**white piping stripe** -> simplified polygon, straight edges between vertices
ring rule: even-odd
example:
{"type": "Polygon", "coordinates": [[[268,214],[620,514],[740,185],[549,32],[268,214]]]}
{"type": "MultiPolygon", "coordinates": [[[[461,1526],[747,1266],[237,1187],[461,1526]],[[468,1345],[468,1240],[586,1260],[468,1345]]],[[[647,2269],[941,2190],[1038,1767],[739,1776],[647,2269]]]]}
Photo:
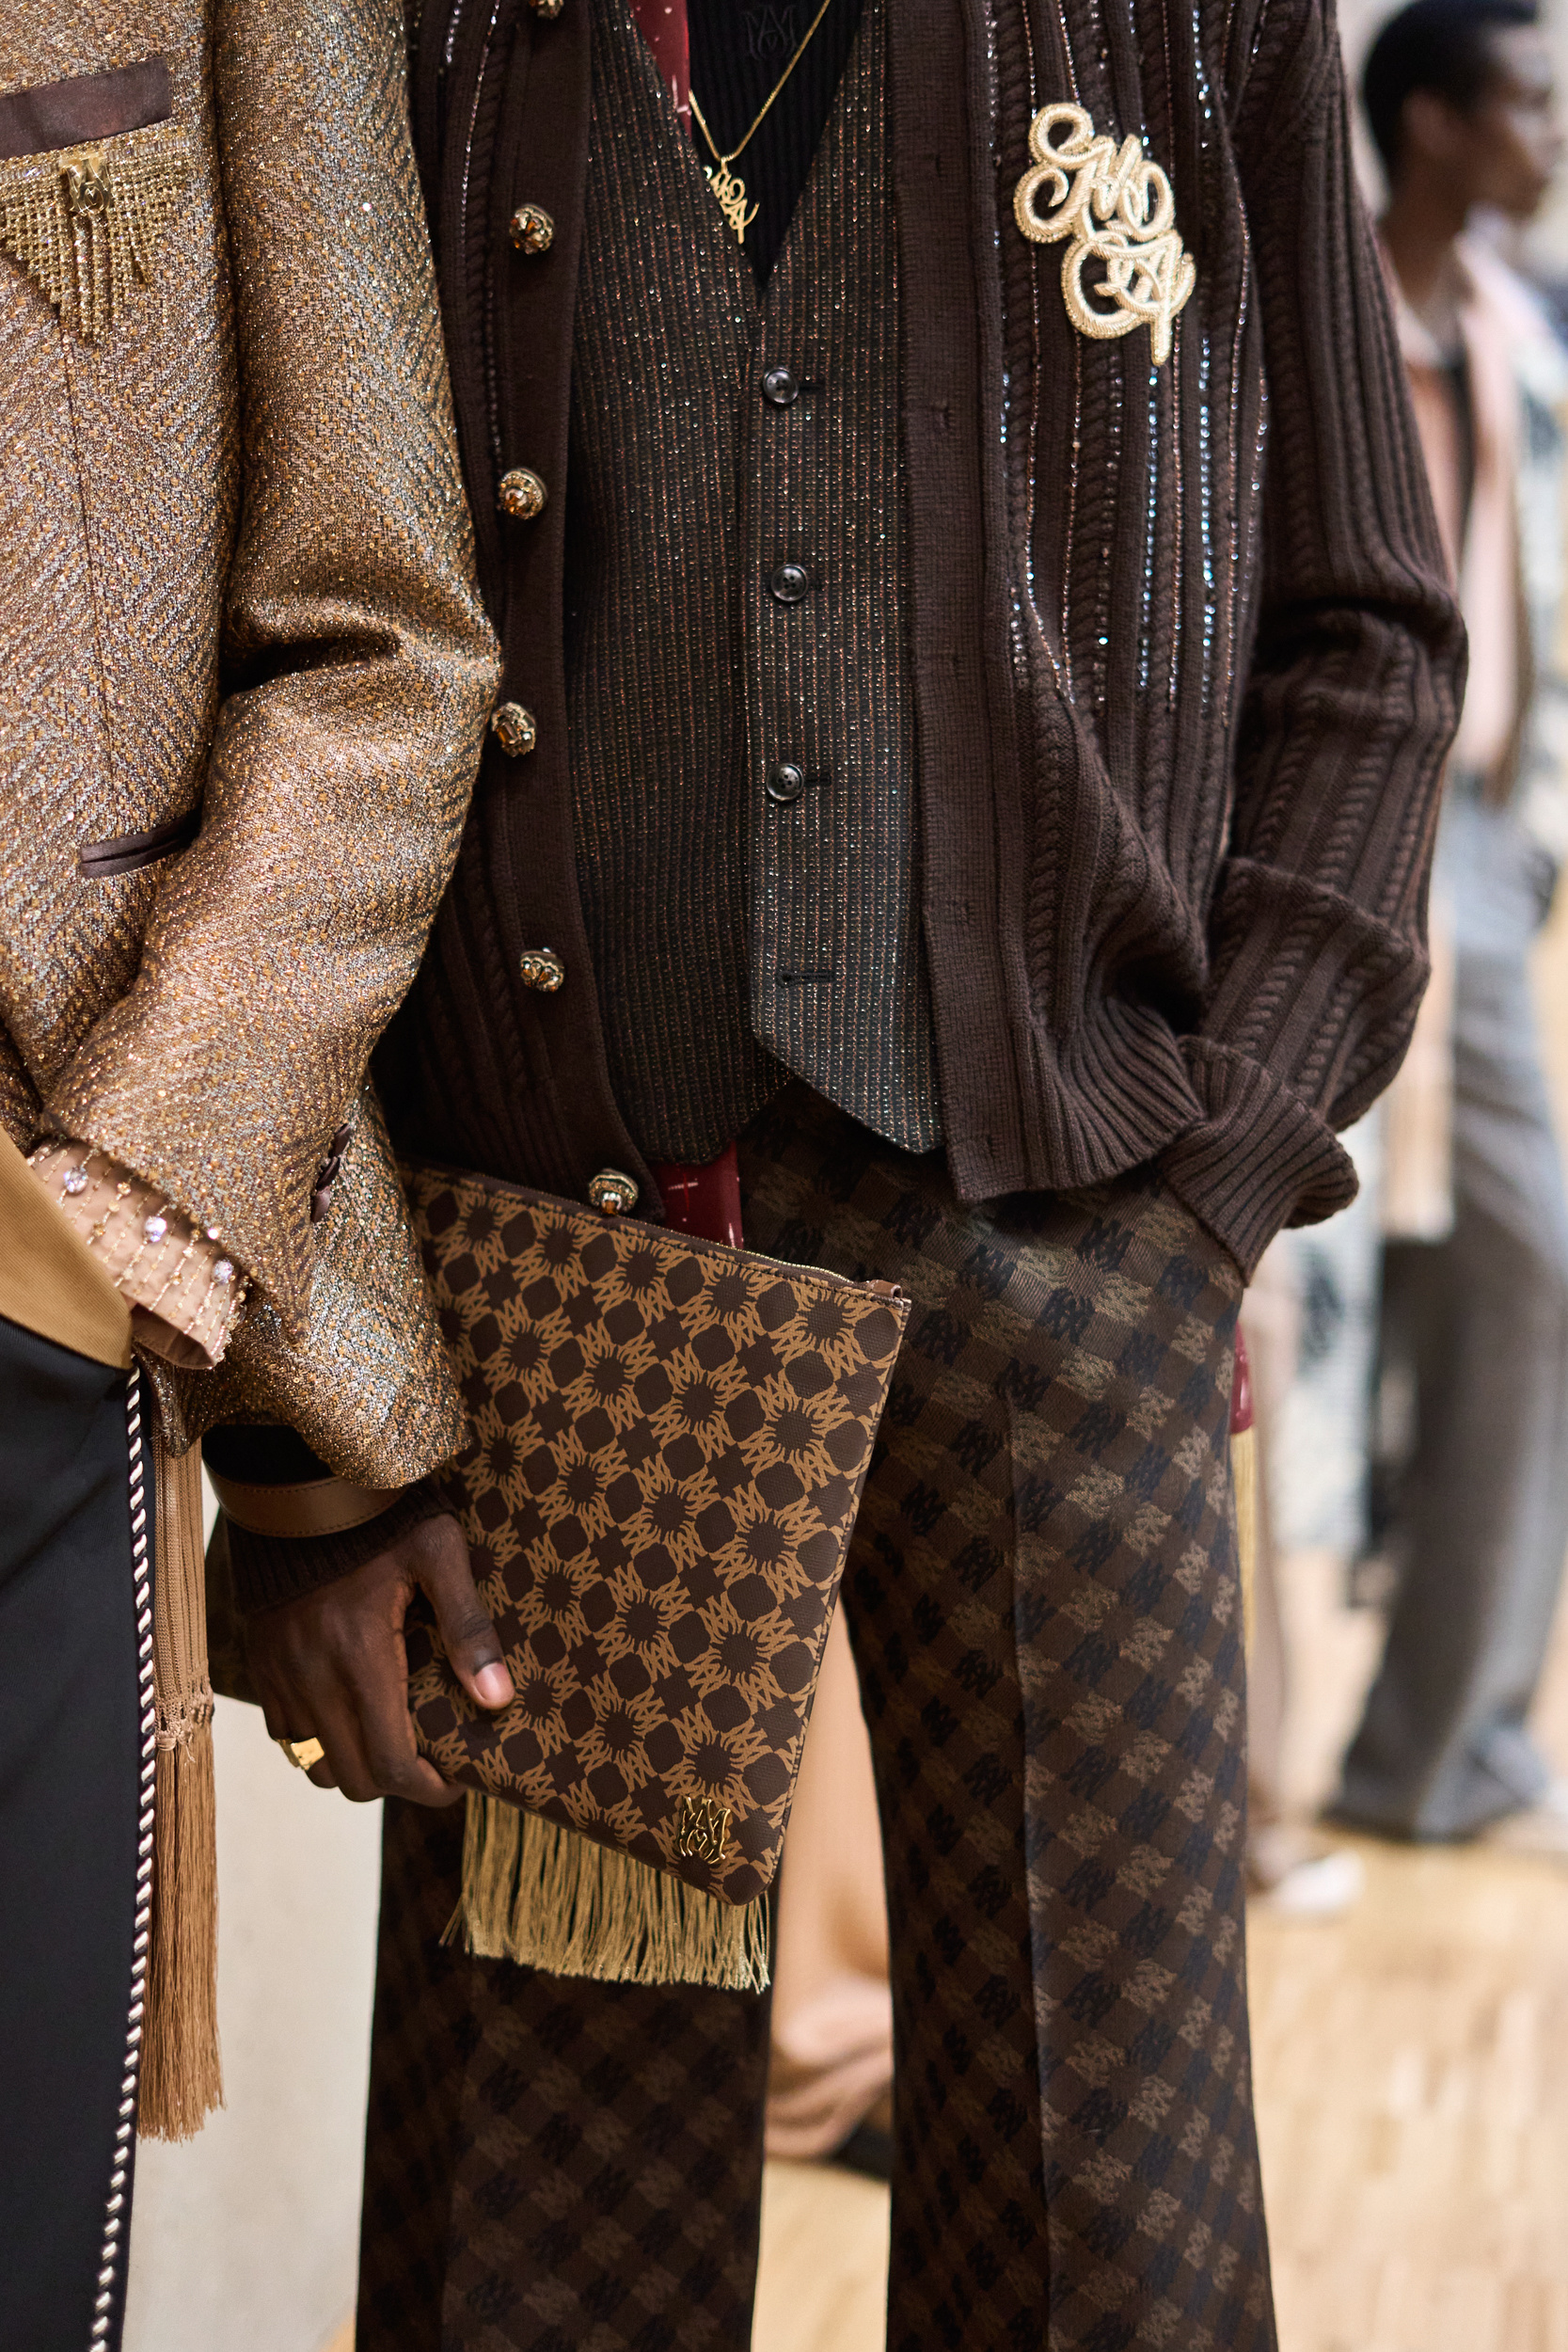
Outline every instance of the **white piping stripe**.
{"type": "Polygon", "coordinates": [[[135,1910],[121,2101],[115,2137],[98,2283],[106,2290],[96,2297],[88,2347],[101,2344],[109,2332],[113,2287],[124,2251],[120,2212],[135,2129],[150,1915],[151,1839],[155,1773],[155,1724],[152,1612],[140,1372],[133,1368],[127,1391],[129,1502],[132,1535],[132,1566],[138,1653],[137,1679],[141,1731],[139,1808],[135,1910]]]}

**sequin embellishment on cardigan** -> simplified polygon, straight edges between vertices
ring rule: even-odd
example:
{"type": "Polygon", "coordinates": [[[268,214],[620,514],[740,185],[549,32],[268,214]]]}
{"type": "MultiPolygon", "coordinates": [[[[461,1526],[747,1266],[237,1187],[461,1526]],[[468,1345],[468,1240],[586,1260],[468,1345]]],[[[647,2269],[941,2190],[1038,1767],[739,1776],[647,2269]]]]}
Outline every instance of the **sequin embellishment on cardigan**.
{"type": "Polygon", "coordinates": [[[39,285],[64,323],[89,345],[103,342],[126,308],[134,279],[150,282],[155,249],[179,210],[193,168],[185,134],[174,124],[159,124],[100,146],[87,146],[0,166],[0,245],[39,285]]]}
{"type": "Polygon", "coordinates": [[[1162,365],[1170,353],[1173,323],[1194,291],[1196,269],[1175,227],[1174,197],[1167,177],[1132,135],[1117,146],[1111,137],[1096,134],[1088,110],[1062,101],[1043,107],[1031,124],[1029,145],[1036,163],[1020,179],[1014,199],[1015,218],[1023,236],[1037,244],[1069,240],[1062,266],[1062,289],[1069,318],[1079,333],[1099,340],[1119,339],[1145,324],[1149,327],[1154,365],[1162,365]],[[1083,272],[1090,260],[1104,264],[1105,276],[1085,291],[1083,272]],[[1051,209],[1044,217],[1035,208],[1042,187],[1051,209]],[[1090,294],[1113,308],[1094,308],[1090,294]]]}

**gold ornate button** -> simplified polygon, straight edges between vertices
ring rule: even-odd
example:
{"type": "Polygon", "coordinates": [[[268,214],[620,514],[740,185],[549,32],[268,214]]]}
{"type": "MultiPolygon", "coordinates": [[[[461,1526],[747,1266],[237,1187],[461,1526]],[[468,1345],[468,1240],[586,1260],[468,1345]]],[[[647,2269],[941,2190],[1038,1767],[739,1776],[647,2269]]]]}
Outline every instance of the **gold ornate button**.
{"type": "Polygon", "coordinates": [[[537,15],[546,20],[552,20],[558,17],[562,11],[564,0],[531,0],[531,5],[537,15]]]}
{"type": "Polygon", "coordinates": [[[490,723],[492,731],[505,753],[512,757],[520,757],[534,751],[537,740],[537,726],[532,714],[520,705],[510,701],[500,705],[493,714],[490,723]]]}
{"type": "Polygon", "coordinates": [[[564,984],[565,965],[559,954],[550,947],[525,950],[520,960],[520,976],[526,987],[545,993],[556,993],[564,984]]]}
{"type": "Polygon", "coordinates": [[[499,487],[499,503],[502,512],[513,520],[531,521],[543,511],[547,500],[547,488],[542,478],[530,468],[514,468],[501,476],[499,487]]]}
{"type": "Polygon", "coordinates": [[[555,226],[552,216],[540,206],[526,202],[512,215],[510,233],[514,246],[526,254],[536,256],[547,252],[553,243],[555,226]]]}
{"type": "Polygon", "coordinates": [[[609,1216],[627,1213],[636,1204],[640,1190],[634,1180],[623,1171],[608,1168],[596,1174],[588,1184],[588,1198],[594,1206],[609,1216]]]}

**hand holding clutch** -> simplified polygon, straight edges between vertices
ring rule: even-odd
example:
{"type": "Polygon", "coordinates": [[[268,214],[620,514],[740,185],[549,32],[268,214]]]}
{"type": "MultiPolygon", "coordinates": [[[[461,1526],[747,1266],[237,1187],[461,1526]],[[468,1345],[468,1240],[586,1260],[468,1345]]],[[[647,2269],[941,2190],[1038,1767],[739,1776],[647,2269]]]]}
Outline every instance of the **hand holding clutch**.
{"type": "Polygon", "coordinates": [[[475,1590],[466,1540],[457,1520],[447,1515],[424,1521],[346,1577],[247,1619],[245,1653],[271,1736],[282,1743],[319,1740],[325,1754],[307,1770],[318,1788],[339,1788],[355,1803],[393,1795],[436,1807],[450,1804],[462,1794],[418,1754],[408,1706],[404,1621],[416,1594],[424,1595],[463,1689],[480,1709],[505,1706],[515,1695],[497,1635],[475,1590]]]}

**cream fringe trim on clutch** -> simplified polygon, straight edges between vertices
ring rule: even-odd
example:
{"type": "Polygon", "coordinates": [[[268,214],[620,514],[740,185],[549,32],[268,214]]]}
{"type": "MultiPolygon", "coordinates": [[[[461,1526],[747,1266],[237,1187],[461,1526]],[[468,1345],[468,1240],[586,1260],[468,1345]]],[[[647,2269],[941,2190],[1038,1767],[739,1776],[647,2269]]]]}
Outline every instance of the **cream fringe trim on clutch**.
{"type": "Polygon", "coordinates": [[[216,2011],[216,1921],[215,1783],[213,1729],[214,1702],[207,1656],[199,1447],[172,1457],[155,1438],[156,1494],[153,1626],[156,1725],[151,1939],[141,2059],[138,2126],[143,2137],[178,2140],[194,2137],[209,2112],[224,2104],[216,2011]]]}
{"type": "Polygon", "coordinates": [[[768,1908],[766,1897],[739,1907],[689,1886],[673,1875],[494,1798],[468,1794],[461,1897],[442,1941],[463,1940],[470,1953],[507,1959],[554,1975],[641,1984],[689,1983],[760,1993],[768,1983],[768,1908]]]}

